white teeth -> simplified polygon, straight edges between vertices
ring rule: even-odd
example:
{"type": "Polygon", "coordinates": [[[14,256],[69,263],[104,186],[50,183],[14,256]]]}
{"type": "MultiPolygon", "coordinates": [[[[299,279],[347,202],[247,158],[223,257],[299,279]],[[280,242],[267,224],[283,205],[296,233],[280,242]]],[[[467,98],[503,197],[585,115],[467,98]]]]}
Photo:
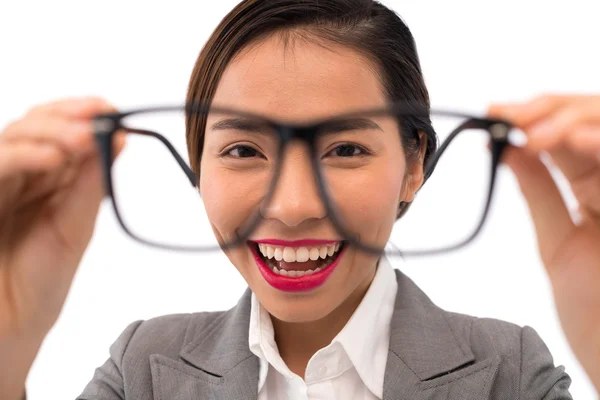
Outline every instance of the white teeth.
{"type": "Polygon", "coordinates": [[[312,261],[319,259],[319,249],[317,248],[311,248],[309,254],[309,255],[310,260],[314,260],[312,261]]]}
{"type": "Polygon", "coordinates": [[[287,247],[286,246],[283,250],[283,260],[286,262],[295,262],[296,260],[296,253],[293,248],[287,247]]]}
{"type": "Polygon", "coordinates": [[[280,275],[284,276],[295,277],[301,277],[306,275],[310,275],[316,273],[320,271],[326,267],[325,265],[322,266],[313,270],[312,269],[305,271],[288,270],[280,269],[276,267],[272,267],[273,272],[280,275]]]}
{"type": "Polygon", "coordinates": [[[295,259],[296,257],[296,262],[307,262],[309,259],[309,250],[305,247],[301,247],[297,249],[296,252],[295,259]]]}
{"type": "Polygon", "coordinates": [[[315,261],[321,259],[325,259],[334,255],[341,248],[341,242],[336,242],[335,244],[313,247],[309,247],[305,246],[296,248],[288,247],[279,247],[261,243],[258,244],[259,253],[268,259],[274,259],[277,261],[284,261],[289,263],[294,262],[306,262],[310,260],[315,261]]]}
{"type": "Polygon", "coordinates": [[[319,252],[320,258],[325,259],[327,256],[327,246],[322,246],[324,247],[320,247],[319,252]]]}
{"type": "Polygon", "coordinates": [[[327,247],[328,251],[327,249],[327,254],[328,256],[332,256],[333,255],[335,250],[335,246],[333,245],[331,246],[329,246],[327,247]]]}
{"type": "Polygon", "coordinates": [[[283,258],[283,250],[280,248],[276,248],[275,247],[274,256],[277,261],[281,261],[283,258]]]}

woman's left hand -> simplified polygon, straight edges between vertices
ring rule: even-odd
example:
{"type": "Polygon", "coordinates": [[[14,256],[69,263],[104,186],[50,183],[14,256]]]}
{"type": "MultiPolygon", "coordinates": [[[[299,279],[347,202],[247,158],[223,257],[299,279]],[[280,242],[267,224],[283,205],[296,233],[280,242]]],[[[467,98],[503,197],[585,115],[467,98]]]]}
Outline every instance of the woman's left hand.
{"type": "Polygon", "coordinates": [[[525,148],[510,147],[502,161],[513,170],[528,204],[535,226],[540,254],[550,280],[560,321],[572,349],[600,394],[600,95],[548,95],[523,104],[494,105],[489,108],[489,115],[509,120],[526,133],[528,140],[525,148]],[[541,152],[546,152],[555,166],[559,168],[568,180],[579,203],[580,221],[573,220],[551,175],[539,158],[541,152]]]}

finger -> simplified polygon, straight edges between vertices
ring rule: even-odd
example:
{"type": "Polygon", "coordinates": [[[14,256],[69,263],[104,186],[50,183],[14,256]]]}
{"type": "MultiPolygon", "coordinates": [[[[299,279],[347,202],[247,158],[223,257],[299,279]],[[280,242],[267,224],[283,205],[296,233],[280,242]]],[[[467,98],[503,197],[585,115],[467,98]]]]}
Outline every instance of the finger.
{"type": "Polygon", "coordinates": [[[509,166],[515,175],[529,208],[535,228],[541,257],[548,268],[554,265],[553,260],[560,246],[573,231],[575,226],[565,205],[561,195],[554,181],[546,167],[540,160],[537,155],[523,148],[510,147],[502,161],[509,166]]]}
{"type": "Polygon", "coordinates": [[[527,146],[538,151],[551,149],[566,139],[572,134],[573,129],[592,124],[600,124],[600,101],[587,101],[566,106],[556,111],[556,112],[529,126],[524,127],[528,137],[527,146]]]}
{"type": "Polygon", "coordinates": [[[587,155],[592,156],[593,159],[599,160],[598,155],[600,155],[600,122],[599,124],[579,126],[573,128],[571,134],[567,135],[567,143],[569,147],[583,155],[587,155]]]}
{"type": "Polygon", "coordinates": [[[92,154],[80,162],[77,168],[77,174],[69,187],[64,190],[59,199],[60,207],[56,207],[57,212],[56,219],[60,224],[59,231],[64,232],[65,238],[65,243],[72,243],[80,249],[85,248],[92,234],[98,210],[105,195],[105,189],[103,185],[100,163],[96,154],[92,154]],[[66,237],[70,233],[77,233],[77,237],[66,237]]]}
{"type": "Polygon", "coordinates": [[[74,153],[86,153],[93,149],[92,129],[92,125],[90,121],[80,120],[71,120],[48,116],[47,117],[25,118],[14,122],[5,128],[0,140],[5,141],[12,141],[24,139],[53,142],[60,145],[66,151],[74,153]]]}
{"type": "Polygon", "coordinates": [[[0,143],[0,154],[3,154],[0,158],[0,179],[21,173],[32,173],[48,171],[58,168],[64,161],[65,157],[65,153],[58,147],[48,143],[37,143],[23,141],[14,143],[0,143]]]}
{"type": "Polygon", "coordinates": [[[573,182],[584,178],[600,167],[600,166],[596,158],[588,154],[586,154],[572,148],[571,146],[563,145],[548,151],[554,165],[561,170],[562,173],[569,182],[573,182]]]}
{"type": "MultiPolygon", "coordinates": [[[[81,165],[85,160],[80,159],[76,160],[72,156],[63,153],[62,163],[55,168],[38,173],[38,179],[32,179],[33,187],[29,188],[23,195],[20,202],[25,205],[38,200],[53,191],[58,191],[72,185],[80,173],[81,165]]],[[[124,132],[115,134],[113,145],[113,161],[120,154],[125,145],[126,134],[124,132]]],[[[59,203],[62,199],[56,199],[59,203]]]]}
{"type": "Polygon", "coordinates": [[[488,115],[492,117],[500,118],[509,120],[519,127],[525,127],[551,114],[564,105],[581,97],[574,95],[541,95],[528,102],[511,104],[492,104],[488,109],[488,115]]]}
{"type": "Polygon", "coordinates": [[[122,151],[125,147],[127,139],[128,136],[126,131],[120,130],[113,136],[113,162],[122,151]]]}
{"type": "Polygon", "coordinates": [[[28,174],[26,181],[21,193],[19,202],[22,208],[45,197],[54,192],[58,192],[72,184],[77,175],[80,162],[72,158],[66,157],[63,164],[54,170],[50,171],[41,172],[34,174],[28,174]]]}
{"type": "Polygon", "coordinates": [[[109,103],[105,99],[98,97],[84,97],[82,98],[74,98],[64,99],[39,105],[32,108],[27,112],[26,117],[33,116],[58,115],[63,117],[74,118],[90,118],[98,113],[109,112],[116,112],[116,108],[109,103]]]}
{"type": "Polygon", "coordinates": [[[597,219],[600,215],[600,164],[597,159],[593,156],[576,151],[569,147],[562,146],[549,152],[553,163],[559,169],[568,181],[572,191],[580,206],[580,214],[597,219]]]}

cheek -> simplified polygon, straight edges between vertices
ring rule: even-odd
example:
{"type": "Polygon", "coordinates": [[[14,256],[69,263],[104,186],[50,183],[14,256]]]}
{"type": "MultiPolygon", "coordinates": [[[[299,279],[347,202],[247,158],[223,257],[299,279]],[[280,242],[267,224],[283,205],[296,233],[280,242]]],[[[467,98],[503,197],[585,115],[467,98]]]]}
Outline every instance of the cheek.
{"type": "Polygon", "coordinates": [[[200,191],[208,218],[211,224],[213,230],[219,241],[231,241],[235,236],[235,232],[243,223],[249,212],[247,209],[248,204],[240,190],[227,179],[219,179],[217,172],[207,167],[202,170],[200,181],[200,191]]]}
{"type": "Polygon", "coordinates": [[[220,164],[218,160],[207,161],[203,159],[201,165],[201,174],[199,183],[200,191],[208,218],[213,230],[219,241],[230,241],[234,239],[237,231],[241,228],[255,215],[266,195],[269,180],[264,177],[265,173],[246,173],[230,169],[220,164]]]}
{"type": "Polygon", "coordinates": [[[335,187],[331,191],[336,208],[340,214],[347,229],[360,235],[361,240],[367,240],[371,243],[383,243],[387,241],[395,222],[405,169],[404,162],[382,161],[367,167],[345,172],[346,176],[339,175],[336,179],[335,187]]]}

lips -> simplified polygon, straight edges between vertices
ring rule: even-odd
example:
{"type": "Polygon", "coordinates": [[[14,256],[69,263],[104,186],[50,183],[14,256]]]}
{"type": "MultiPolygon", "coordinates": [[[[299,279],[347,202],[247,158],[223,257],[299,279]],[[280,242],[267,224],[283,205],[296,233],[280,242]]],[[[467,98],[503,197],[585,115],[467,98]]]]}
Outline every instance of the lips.
{"type": "Polygon", "coordinates": [[[338,241],[306,240],[292,242],[276,240],[263,240],[254,242],[247,242],[263,278],[273,287],[279,290],[291,292],[307,291],[312,290],[324,284],[327,279],[338,265],[345,250],[343,243],[338,241]],[[311,268],[315,265],[315,247],[323,250],[324,246],[330,250],[324,258],[317,258],[321,264],[320,268],[311,268]],[[312,259],[305,261],[307,248],[313,250],[312,259]],[[294,262],[296,255],[303,257],[302,261],[294,262]],[[282,260],[284,251],[288,261],[282,260]],[[277,250],[275,258],[273,255],[273,247],[277,250]]]}

